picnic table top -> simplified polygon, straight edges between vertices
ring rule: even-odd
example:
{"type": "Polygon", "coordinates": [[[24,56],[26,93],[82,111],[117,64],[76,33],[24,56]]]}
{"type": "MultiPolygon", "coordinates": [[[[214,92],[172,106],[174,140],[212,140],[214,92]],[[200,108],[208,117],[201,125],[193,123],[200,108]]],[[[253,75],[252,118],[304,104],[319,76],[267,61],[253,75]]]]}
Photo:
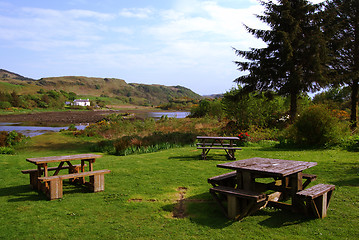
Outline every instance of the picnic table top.
{"type": "Polygon", "coordinates": [[[203,139],[218,140],[239,140],[239,138],[237,137],[223,137],[207,136],[197,136],[197,139],[203,139]]]}
{"type": "Polygon", "coordinates": [[[36,164],[41,164],[55,162],[62,162],[76,160],[87,160],[94,159],[102,157],[102,155],[92,154],[77,154],[75,155],[57,156],[44,157],[34,158],[27,158],[26,160],[29,162],[36,164]]]}
{"type": "Polygon", "coordinates": [[[217,167],[238,170],[244,170],[257,173],[266,175],[284,177],[296,173],[300,172],[306,169],[317,165],[317,162],[309,162],[289,160],[276,159],[264,158],[255,157],[253,158],[224,163],[222,164],[218,164],[217,167]]]}

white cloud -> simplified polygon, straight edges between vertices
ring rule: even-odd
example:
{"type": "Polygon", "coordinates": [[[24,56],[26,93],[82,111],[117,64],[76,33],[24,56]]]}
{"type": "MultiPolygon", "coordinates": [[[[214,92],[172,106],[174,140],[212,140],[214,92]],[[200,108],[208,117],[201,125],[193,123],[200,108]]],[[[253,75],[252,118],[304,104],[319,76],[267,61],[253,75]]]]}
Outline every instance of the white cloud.
{"type": "Polygon", "coordinates": [[[260,5],[251,5],[245,9],[225,7],[214,1],[179,0],[174,8],[164,10],[151,8],[126,8],[115,14],[111,14],[78,9],[64,11],[60,10],[33,8],[17,8],[17,16],[8,17],[0,16],[0,39],[6,39],[6,45],[11,44],[15,47],[30,50],[39,53],[47,68],[55,75],[65,74],[124,78],[127,82],[134,82],[155,83],[186,86],[200,93],[216,93],[232,87],[232,81],[239,73],[232,61],[236,59],[232,46],[243,50],[263,44],[244,30],[243,23],[256,28],[262,28],[266,27],[254,15],[263,10],[260,5]],[[206,81],[206,90],[199,86],[201,81],[206,81]]]}
{"type": "Polygon", "coordinates": [[[126,9],[122,9],[119,14],[120,16],[130,18],[136,18],[143,19],[148,18],[152,15],[153,11],[152,9],[148,8],[124,8],[126,9]]]}
{"type": "MultiPolygon", "coordinates": [[[[28,49],[39,51],[49,50],[54,48],[83,47],[87,47],[96,42],[102,39],[101,33],[108,30],[108,27],[101,22],[113,19],[115,15],[99,13],[93,11],[81,10],[74,10],[62,11],[49,9],[29,8],[22,8],[18,18],[0,16],[0,29],[1,33],[0,38],[14,41],[13,45],[28,49]]],[[[126,32],[126,29],[115,28],[116,31],[126,32]]]]}

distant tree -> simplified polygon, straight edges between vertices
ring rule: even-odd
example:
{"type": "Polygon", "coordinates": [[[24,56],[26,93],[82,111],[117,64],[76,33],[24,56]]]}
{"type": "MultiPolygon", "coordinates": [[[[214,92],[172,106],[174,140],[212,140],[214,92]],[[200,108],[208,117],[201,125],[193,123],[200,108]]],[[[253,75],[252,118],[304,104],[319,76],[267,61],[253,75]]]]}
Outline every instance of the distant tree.
{"type": "Polygon", "coordinates": [[[331,37],[329,43],[330,48],[333,54],[333,60],[330,65],[330,66],[333,71],[333,78],[337,80],[337,83],[346,85],[351,88],[351,112],[350,119],[352,128],[356,128],[358,124],[357,115],[358,96],[359,88],[359,0],[330,0],[326,6],[325,16],[327,24],[325,28],[327,35],[331,37]]]}
{"type": "Polygon", "coordinates": [[[294,1],[286,0],[278,0],[278,5],[271,1],[259,1],[266,9],[263,16],[258,16],[258,18],[270,26],[270,30],[263,30],[253,29],[246,26],[247,31],[267,43],[267,47],[258,49],[253,48],[249,51],[235,50],[237,55],[245,58],[250,61],[236,61],[240,71],[248,72],[248,74],[243,76],[238,77],[235,81],[239,84],[243,84],[243,92],[264,91],[270,90],[276,92],[281,95],[286,95],[290,96],[290,118],[292,122],[297,115],[298,105],[298,97],[303,93],[317,90],[326,83],[324,63],[327,55],[325,39],[320,28],[321,24],[318,15],[321,5],[314,5],[305,0],[298,0],[294,1]]]}
{"type": "Polygon", "coordinates": [[[9,100],[7,94],[4,92],[0,91],[0,101],[8,101],[9,100]]]}
{"type": "Polygon", "coordinates": [[[14,90],[11,94],[11,103],[13,107],[19,107],[21,103],[21,101],[19,97],[15,91],[14,90]]]}
{"type": "Polygon", "coordinates": [[[313,103],[316,104],[324,104],[328,106],[332,109],[335,108],[344,110],[348,108],[349,108],[350,104],[348,104],[350,101],[350,94],[351,92],[350,87],[341,87],[343,88],[336,87],[332,87],[324,91],[323,91],[317,94],[313,97],[313,103]]]}
{"type": "Polygon", "coordinates": [[[240,95],[241,89],[233,89],[230,91],[225,93],[223,97],[222,102],[225,114],[227,118],[235,121],[237,126],[241,129],[247,129],[253,125],[260,127],[275,127],[279,124],[278,120],[285,117],[288,107],[286,99],[284,97],[271,95],[258,92],[254,92],[244,95],[240,95]]]}
{"type": "Polygon", "coordinates": [[[68,99],[73,101],[74,100],[76,99],[77,95],[77,94],[73,92],[69,92],[68,97],[68,99]]]}

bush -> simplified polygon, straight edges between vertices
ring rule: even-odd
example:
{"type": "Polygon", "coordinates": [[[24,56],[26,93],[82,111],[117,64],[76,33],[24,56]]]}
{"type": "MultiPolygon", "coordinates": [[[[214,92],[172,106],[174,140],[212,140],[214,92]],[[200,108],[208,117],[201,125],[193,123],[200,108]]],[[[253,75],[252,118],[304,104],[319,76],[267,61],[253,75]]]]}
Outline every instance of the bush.
{"type": "Polygon", "coordinates": [[[227,118],[234,121],[239,129],[247,129],[253,125],[263,128],[267,128],[280,127],[286,123],[279,120],[284,118],[282,117],[287,115],[287,102],[285,98],[280,96],[276,96],[272,94],[256,92],[248,93],[243,92],[241,88],[237,89],[233,89],[223,95],[222,103],[224,108],[224,112],[227,118]]]}
{"type": "Polygon", "coordinates": [[[0,134],[0,147],[9,147],[14,146],[21,142],[25,137],[24,135],[15,131],[8,132],[6,131],[1,131],[0,134]]]}
{"type": "Polygon", "coordinates": [[[359,135],[355,135],[357,136],[351,136],[347,139],[342,142],[341,147],[345,149],[345,150],[358,152],[359,150],[359,135]]]}
{"type": "Polygon", "coordinates": [[[11,107],[11,104],[9,102],[5,101],[0,101],[0,109],[6,109],[11,107]]]}
{"type": "Polygon", "coordinates": [[[221,101],[216,99],[214,100],[210,100],[206,99],[201,101],[200,102],[198,106],[194,106],[191,108],[191,112],[189,116],[190,117],[197,118],[206,117],[204,116],[214,117],[220,119],[223,117],[223,109],[221,101]]]}
{"type": "Polygon", "coordinates": [[[23,134],[12,131],[11,132],[1,131],[0,134],[0,154],[13,154],[14,152],[14,151],[13,147],[17,145],[23,141],[26,137],[23,134]]]}
{"type": "Polygon", "coordinates": [[[15,152],[13,148],[9,147],[0,147],[0,154],[14,154],[15,152]]]}
{"type": "Polygon", "coordinates": [[[70,125],[67,130],[70,131],[77,131],[77,129],[75,124],[70,124],[70,125]]]}
{"type": "Polygon", "coordinates": [[[286,132],[286,137],[288,141],[301,146],[313,146],[318,147],[338,145],[341,141],[341,140],[349,135],[349,130],[347,122],[340,121],[330,113],[332,112],[323,105],[315,105],[310,107],[301,114],[292,126],[289,127],[286,132]]]}

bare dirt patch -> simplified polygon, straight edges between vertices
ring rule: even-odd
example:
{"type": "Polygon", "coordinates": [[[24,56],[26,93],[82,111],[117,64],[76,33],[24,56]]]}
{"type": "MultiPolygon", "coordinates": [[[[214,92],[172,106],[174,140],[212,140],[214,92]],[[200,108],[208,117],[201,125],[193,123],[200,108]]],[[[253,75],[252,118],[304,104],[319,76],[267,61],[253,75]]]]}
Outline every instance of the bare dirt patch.
{"type": "Polygon", "coordinates": [[[185,200],[185,196],[187,189],[186,187],[181,187],[177,188],[177,189],[179,197],[178,198],[177,203],[174,207],[172,214],[172,217],[175,218],[182,218],[186,217],[186,211],[185,200]]]}

